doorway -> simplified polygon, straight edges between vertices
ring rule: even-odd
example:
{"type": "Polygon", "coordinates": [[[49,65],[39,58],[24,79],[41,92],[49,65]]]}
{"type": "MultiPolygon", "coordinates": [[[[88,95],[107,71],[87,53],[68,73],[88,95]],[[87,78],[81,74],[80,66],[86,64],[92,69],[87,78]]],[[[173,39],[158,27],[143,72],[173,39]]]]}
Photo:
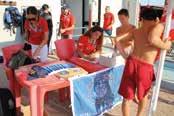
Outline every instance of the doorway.
{"type": "MultiPolygon", "coordinates": [[[[82,4],[82,13],[83,11],[82,16],[82,23],[83,27],[88,27],[89,21],[89,6],[90,8],[89,4],[89,0],[81,0],[83,1],[82,4]]],[[[93,17],[94,15],[94,20],[92,21],[92,25],[100,25],[100,21],[101,9],[100,11],[101,7],[101,0],[94,0],[94,3],[92,3],[96,6],[91,10],[95,11],[93,17]]],[[[84,28],[83,30],[83,34],[85,32],[84,28]]]]}

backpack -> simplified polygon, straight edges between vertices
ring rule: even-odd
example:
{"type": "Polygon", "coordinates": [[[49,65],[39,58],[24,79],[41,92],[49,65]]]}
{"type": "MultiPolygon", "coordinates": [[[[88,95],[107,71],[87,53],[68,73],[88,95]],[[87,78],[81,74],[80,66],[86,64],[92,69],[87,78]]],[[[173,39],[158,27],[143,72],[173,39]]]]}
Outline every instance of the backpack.
{"type": "Polygon", "coordinates": [[[9,89],[5,88],[0,88],[0,116],[16,116],[16,109],[15,100],[12,94],[9,89]]]}
{"type": "Polygon", "coordinates": [[[5,28],[10,30],[10,33],[12,30],[14,34],[15,32],[14,28],[16,28],[20,26],[22,22],[22,17],[20,13],[19,12],[18,8],[14,7],[7,7],[9,8],[5,8],[4,18],[4,22],[5,28]]]}

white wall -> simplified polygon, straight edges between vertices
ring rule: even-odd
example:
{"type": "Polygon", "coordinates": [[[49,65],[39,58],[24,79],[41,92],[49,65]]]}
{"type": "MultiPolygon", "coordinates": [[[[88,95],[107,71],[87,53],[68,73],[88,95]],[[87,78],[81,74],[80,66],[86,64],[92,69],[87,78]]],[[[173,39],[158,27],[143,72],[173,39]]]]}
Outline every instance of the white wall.
{"type": "MultiPolygon", "coordinates": [[[[42,6],[42,5],[46,3],[47,4],[50,6],[50,10],[52,14],[53,20],[53,30],[52,43],[51,47],[54,48],[55,48],[53,42],[55,39],[56,41],[56,28],[58,28],[57,22],[59,22],[60,12],[60,10],[61,6],[60,8],[61,3],[60,2],[62,1],[58,0],[50,0],[52,1],[48,0],[12,0],[17,2],[17,6],[20,12],[22,11],[23,7],[27,7],[32,5],[33,7],[33,5],[38,7],[38,8],[42,6]]],[[[11,36],[10,36],[9,32],[8,32],[5,30],[3,30],[4,25],[3,24],[3,17],[4,9],[9,6],[0,6],[0,48],[2,48],[4,46],[8,45],[22,42],[23,40],[20,35],[20,30],[18,27],[17,32],[17,33],[11,36]]]]}
{"type": "Polygon", "coordinates": [[[88,21],[89,19],[89,0],[84,0],[85,4],[85,18],[84,16],[85,21],[88,21]]]}
{"type": "Polygon", "coordinates": [[[93,0],[92,3],[92,11],[95,11],[93,12],[92,13],[92,22],[98,22],[98,18],[99,6],[99,0],[93,0]]]}
{"type": "Polygon", "coordinates": [[[119,25],[120,27],[120,22],[119,22],[117,14],[118,12],[122,7],[122,1],[125,1],[123,0],[101,0],[101,22],[100,26],[103,26],[103,18],[104,20],[103,16],[105,12],[105,8],[106,6],[110,6],[110,11],[114,14],[115,22],[113,26],[113,30],[112,35],[115,36],[116,34],[116,29],[119,25]]]}
{"type": "Polygon", "coordinates": [[[101,26],[103,26],[103,17],[105,10],[105,6],[109,6],[111,7],[111,11],[114,15],[115,19],[115,24],[113,26],[113,34],[111,35],[115,36],[116,35],[116,31],[115,33],[117,27],[120,26],[120,22],[119,22],[117,14],[118,12],[121,8],[125,8],[128,9],[130,17],[129,21],[130,21],[131,24],[136,25],[138,24],[139,8],[139,0],[101,0],[101,26]]]}
{"type": "Polygon", "coordinates": [[[124,8],[128,9],[130,17],[129,20],[131,24],[138,26],[138,21],[140,9],[140,0],[123,0],[123,8],[124,8]]]}

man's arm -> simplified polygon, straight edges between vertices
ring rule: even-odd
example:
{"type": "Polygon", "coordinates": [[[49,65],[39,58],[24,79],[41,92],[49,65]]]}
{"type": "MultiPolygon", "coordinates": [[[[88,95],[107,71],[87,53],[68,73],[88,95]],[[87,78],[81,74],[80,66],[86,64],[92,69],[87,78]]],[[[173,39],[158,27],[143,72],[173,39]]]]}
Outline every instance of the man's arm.
{"type": "Polygon", "coordinates": [[[112,20],[110,25],[108,26],[109,28],[112,27],[112,26],[115,22],[114,15],[112,13],[112,20]]]}
{"type": "Polygon", "coordinates": [[[115,43],[119,42],[121,40],[133,40],[133,32],[127,32],[127,33],[119,35],[115,37],[115,43]]]}
{"type": "Polygon", "coordinates": [[[71,16],[70,20],[71,20],[70,24],[71,26],[67,28],[63,29],[61,29],[61,33],[63,33],[67,31],[73,30],[75,26],[75,20],[74,16],[71,16]]]}
{"type": "Polygon", "coordinates": [[[66,31],[73,30],[75,26],[76,25],[71,25],[73,26],[63,29],[66,31]]]}
{"type": "Polygon", "coordinates": [[[158,48],[165,50],[169,50],[171,46],[171,42],[167,40],[169,39],[169,38],[165,41],[162,40],[161,37],[164,30],[164,25],[162,24],[157,24],[152,30],[149,34],[148,40],[150,44],[151,45],[152,45],[158,48]]]}

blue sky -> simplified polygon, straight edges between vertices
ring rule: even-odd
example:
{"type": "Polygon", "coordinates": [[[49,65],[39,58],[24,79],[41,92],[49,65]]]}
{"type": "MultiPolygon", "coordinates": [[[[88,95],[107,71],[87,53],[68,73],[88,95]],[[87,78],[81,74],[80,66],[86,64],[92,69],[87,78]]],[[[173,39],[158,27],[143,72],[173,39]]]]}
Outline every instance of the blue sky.
{"type": "Polygon", "coordinates": [[[162,6],[164,5],[164,1],[166,0],[140,0],[142,6],[143,5],[147,5],[149,1],[149,5],[162,6]]]}

